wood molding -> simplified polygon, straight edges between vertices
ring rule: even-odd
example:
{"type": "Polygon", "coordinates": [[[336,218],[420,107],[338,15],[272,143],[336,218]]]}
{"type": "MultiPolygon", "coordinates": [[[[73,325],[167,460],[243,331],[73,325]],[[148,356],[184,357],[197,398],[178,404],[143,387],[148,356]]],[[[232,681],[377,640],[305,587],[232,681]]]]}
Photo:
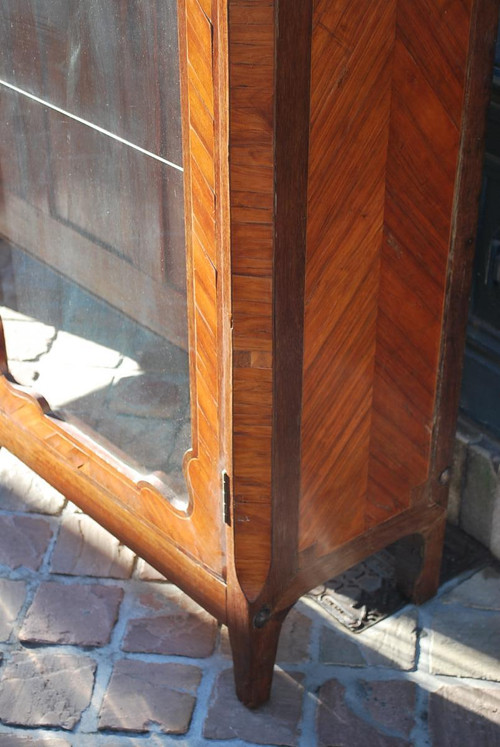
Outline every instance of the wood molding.
{"type": "Polygon", "coordinates": [[[302,466],[301,455],[305,297],[306,249],[308,213],[308,173],[310,117],[313,4],[310,0],[279,0],[277,7],[275,135],[275,236],[273,266],[273,431],[271,484],[273,513],[271,582],[275,590],[286,587],[298,567],[299,523],[302,466]]]}
{"type": "Polygon", "coordinates": [[[273,319],[272,282],[275,223],[274,191],[275,187],[275,135],[274,131],[275,85],[275,0],[229,0],[229,139],[233,329],[232,338],[234,364],[232,386],[233,432],[233,524],[235,563],[238,581],[249,598],[255,597],[262,587],[268,574],[271,557],[271,470],[273,391],[273,319]]]}
{"type": "Polygon", "coordinates": [[[234,530],[235,561],[238,579],[249,599],[255,599],[266,583],[281,584],[284,566],[292,573],[296,563],[300,485],[300,432],[302,385],[303,308],[306,230],[309,114],[311,2],[307,1],[229,0],[230,72],[230,185],[232,254],[233,346],[234,363],[233,382],[234,530]]]}
{"type": "Polygon", "coordinates": [[[213,26],[211,12],[207,12],[207,3],[201,3],[196,0],[178,0],[179,48],[181,67],[181,98],[183,133],[185,213],[187,265],[191,403],[192,451],[186,455],[184,467],[194,507],[203,517],[196,544],[205,543],[203,525],[212,536],[209,542],[218,553],[205,556],[202,560],[219,573],[224,571],[220,474],[220,361],[223,355],[220,344],[220,318],[218,310],[218,266],[215,186],[219,168],[216,162],[216,143],[217,137],[215,117],[213,26]]]}
{"type": "MultiPolygon", "coordinates": [[[[339,546],[329,553],[318,557],[308,549],[299,556],[300,568],[288,587],[276,602],[276,613],[288,609],[300,596],[316,586],[338,575],[362,560],[402,538],[416,534],[427,535],[436,525],[444,524],[446,517],[445,510],[441,507],[433,504],[414,506],[394,516],[386,522],[339,546]]],[[[438,557],[434,566],[440,563],[440,557],[438,557]]],[[[430,595],[435,594],[436,586],[430,595]]]]}

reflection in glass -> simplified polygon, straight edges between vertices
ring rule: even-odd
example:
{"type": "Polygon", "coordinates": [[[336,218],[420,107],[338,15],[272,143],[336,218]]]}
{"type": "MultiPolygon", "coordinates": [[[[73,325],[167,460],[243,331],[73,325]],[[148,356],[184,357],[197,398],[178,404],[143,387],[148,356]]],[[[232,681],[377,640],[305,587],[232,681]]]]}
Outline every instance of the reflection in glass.
{"type": "Polygon", "coordinates": [[[0,199],[0,232],[5,238],[0,247],[0,303],[12,373],[21,383],[31,385],[47,399],[52,409],[82,422],[126,455],[127,461],[143,470],[162,470],[181,491],[181,459],[190,442],[186,296],[177,35],[174,1],[154,2],[91,0],[26,0],[22,2],[0,0],[0,166],[3,178],[0,199]]]}

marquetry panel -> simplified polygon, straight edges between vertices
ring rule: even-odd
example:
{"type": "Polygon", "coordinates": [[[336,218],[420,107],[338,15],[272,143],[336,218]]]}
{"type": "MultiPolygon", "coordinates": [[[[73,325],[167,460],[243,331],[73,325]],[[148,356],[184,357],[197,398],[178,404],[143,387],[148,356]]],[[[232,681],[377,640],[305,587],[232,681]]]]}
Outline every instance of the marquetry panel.
{"type": "Polygon", "coordinates": [[[306,591],[390,543],[417,532],[422,538],[422,569],[398,567],[399,579],[418,603],[436,590],[445,516],[445,470],[457,392],[460,325],[464,326],[467,265],[480,156],[479,126],[471,123],[485,98],[472,79],[486,75],[486,62],[477,51],[497,21],[493,0],[178,0],[183,175],[167,177],[161,161],[180,151],[179,136],[162,121],[168,79],[160,80],[161,40],[172,40],[164,59],[177,54],[159,2],[150,3],[152,32],[142,34],[148,4],[74,1],[87,14],[78,28],[84,49],[68,55],[75,28],[65,0],[4,0],[0,9],[0,77],[25,89],[2,96],[2,113],[17,126],[0,125],[5,183],[0,208],[0,231],[64,273],[126,312],[129,287],[144,300],[144,324],[158,332],[168,319],[172,342],[189,350],[192,447],[182,460],[189,496],[163,481],[160,473],[143,474],[54,414],[40,395],[17,384],[9,374],[0,324],[0,442],[228,625],[239,698],[256,707],[267,699],[278,636],[286,610],[306,591]],[[30,91],[99,125],[77,138],[87,149],[106,127],[117,129],[109,153],[128,145],[119,138],[129,138],[151,152],[129,154],[124,173],[116,172],[112,155],[91,166],[97,188],[71,204],[86,180],[68,167],[74,136],[86,123],[63,123],[30,98],[30,91]],[[39,146],[41,138],[64,142],[55,171],[39,146]],[[92,211],[105,193],[114,206],[110,230],[92,211]],[[164,225],[168,233],[185,252],[172,252],[148,233],[164,225]],[[102,39],[112,71],[109,89],[102,85],[98,51],[102,39]],[[188,334],[176,311],[187,275],[188,334]],[[108,32],[94,23],[93,6],[116,21],[108,32]],[[69,226],[78,237],[56,258],[69,226]],[[147,258],[140,247],[147,237],[158,252],[147,258]],[[51,24],[43,23],[48,6],[61,10],[51,24]],[[183,189],[184,215],[173,205],[183,189]],[[113,181],[113,194],[102,187],[106,175],[113,181]],[[29,121],[36,135],[31,143],[25,126],[29,121]],[[460,189],[455,188],[460,147],[460,189]],[[470,78],[464,97],[467,53],[470,78]],[[9,30],[11,13],[20,20],[9,30]]]}
{"type": "Polygon", "coordinates": [[[271,494],[272,385],[272,281],[274,220],[273,115],[274,91],[274,0],[229,0],[230,168],[231,235],[234,369],[233,376],[233,423],[234,525],[236,568],[241,585],[249,598],[256,595],[267,576],[271,549],[271,494]]]}
{"type": "Polygon", "coordinates": [[[381,250],[379,305],[377,324],[377,354],[375,367],[367,515],[368,526],[382,521],[418,500],[428,479],[448,256],[458,155],[470,18],[470,3],[454,2],[444,15],[440,4],[429,0],[400,0],[394,54],[390,135],[387,163],[384,235],[381,250]],[[444,81],[450,80],[450,88],[445,91],[444,81]]]}
{"type": "Polygon", "coordinates": [[[453,12],[442,13],[441,4],[425,0],[337,2],[318,1],[315,6],[312,54],[311,131],[309,164],[302,443],[301,550],[313,545],[320,556],[373,524],[390,518],[422,496],[428,476],[445,284],[469,28],[469,11],[463,3],[453,3],[453,12]]]}
{"type": "Polygon", "coordinates": [[[301,549],[315,543],[320,553],[354,535],[364,526],[370,432],[373,369],[375,364],[379,258],[382,237],[394,35],[397,2],[345,2],[320,2],[316,3],[312,43],[311,123],[310,134],[305,308],[302,455],[301,549]]]}

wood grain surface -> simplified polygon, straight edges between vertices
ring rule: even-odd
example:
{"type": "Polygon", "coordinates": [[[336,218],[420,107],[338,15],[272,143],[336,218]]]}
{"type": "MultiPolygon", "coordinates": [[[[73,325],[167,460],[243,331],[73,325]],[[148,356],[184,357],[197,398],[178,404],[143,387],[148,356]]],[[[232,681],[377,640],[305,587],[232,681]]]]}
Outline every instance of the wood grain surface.
{"type": "Polygon", "coordinates": [[[239,582],[249,598],[255,596],[265,582],[271,557],[271,476],[273,397],[273,263],[275,220],[275,136],[274,132],[275,80],[275,21],[273,0],[229,0],[229,137],[231,232],[233,348],[234,364],[232,395],[233,429],[233,510],[235,563],[239,582]]]}
{"type": "Polygon", "coordinates": [[[436,390],[455,185],[459,153],[472,6],[471,2],[440,3],[429,0],[378,2],[318,2],[315,6],[312,46],[312,73],[308,237],[306,280],[301,520],[300,547],[322,555],[361,532],[391,518],[427,495],[432,438],[436,413],[436,390]]]}
{"type": "Polygon", "coordinates": [[[207,15],[205,6],[197,0],[186,0],[178,4],[184,165],[184,179],[191,396],[192,450],[185,455],[184,469],[191,497],[192,513],[184,528],[184,536],[179,546],[196,550],[195,557],[208,568],[224,576],[226,566],[223,541],[221,499],[220,428],[220,362],[223,352],[220,342],[220,317],[218,313],[217,263],[218,258],[217,243],[215,184],[220,165],[216,163],[216,128],[214,102],[214,69],[213,30],[211,16],[207,15]]]}

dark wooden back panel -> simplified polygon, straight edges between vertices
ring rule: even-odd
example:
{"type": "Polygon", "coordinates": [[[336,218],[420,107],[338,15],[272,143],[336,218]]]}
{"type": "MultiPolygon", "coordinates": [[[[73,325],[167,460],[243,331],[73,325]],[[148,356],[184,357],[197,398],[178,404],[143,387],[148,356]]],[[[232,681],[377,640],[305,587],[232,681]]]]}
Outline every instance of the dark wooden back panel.
{"type": "Polygon", "coordinates": [[[306,278],[300,547],[322,555],[367,528],[402,511],[424,495],[428,476],[442,319],[471,10],[471,3],[410,0],[335,2],[320,0],[315,4],[312,46],[312,73],[308,237],[306,278]]]}

